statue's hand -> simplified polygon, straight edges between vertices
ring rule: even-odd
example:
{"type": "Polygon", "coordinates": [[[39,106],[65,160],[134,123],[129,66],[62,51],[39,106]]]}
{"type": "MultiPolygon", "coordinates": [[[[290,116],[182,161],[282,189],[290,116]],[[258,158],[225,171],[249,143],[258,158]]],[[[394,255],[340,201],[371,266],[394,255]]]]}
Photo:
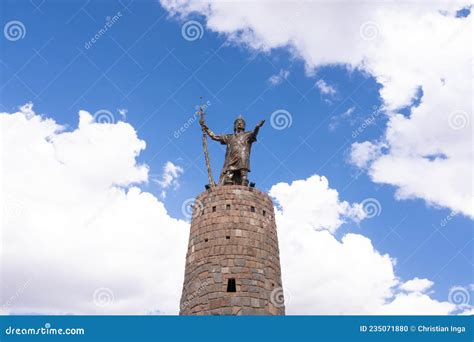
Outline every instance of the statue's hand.
{"type": "Polygon", "coordinates": [[[265,120],[261,120],[257,125],[257,127],[262,127],[265,122],[265,120]]]}
{"type": "Polygon", "coordinates": [[[207,127],[205,123],[205,119],[203,114],[201,111],[199,114],[199,124],[203,127],[207,127]]]}
{"type": "Polygon", "coordinates": [[[202,123],[201,126],[203,131],[210,135],[210,130],[208,126],[204,123],[202,123]]]}

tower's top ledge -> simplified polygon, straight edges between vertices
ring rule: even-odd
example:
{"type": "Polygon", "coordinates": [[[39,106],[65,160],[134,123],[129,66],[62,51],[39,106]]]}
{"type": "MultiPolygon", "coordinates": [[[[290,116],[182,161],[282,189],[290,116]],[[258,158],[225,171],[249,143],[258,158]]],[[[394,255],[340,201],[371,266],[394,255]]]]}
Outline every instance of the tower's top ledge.
{"type": "Polygon", "coordinates": [[[211,194],[230,193],[234,193],[238,191],[245,192],[250,192],[265,197],[269,197],[268,194],[259,190],[258,189],[247,186],[241,185],[217,185],[205,191],[198,195],[197,198],[200,198],[205,197],[211,194]]]}

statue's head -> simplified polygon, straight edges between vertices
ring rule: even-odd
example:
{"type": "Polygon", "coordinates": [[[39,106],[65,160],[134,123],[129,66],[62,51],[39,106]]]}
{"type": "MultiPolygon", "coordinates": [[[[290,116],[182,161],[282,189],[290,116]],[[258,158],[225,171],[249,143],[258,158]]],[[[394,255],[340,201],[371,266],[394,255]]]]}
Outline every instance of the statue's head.
{"type": "Polygon", "coordinates": [[[239,115],[239,116],[234,122],[234,132],[241,132],[245,131],[245,121],[241,115],[239,115]]]}

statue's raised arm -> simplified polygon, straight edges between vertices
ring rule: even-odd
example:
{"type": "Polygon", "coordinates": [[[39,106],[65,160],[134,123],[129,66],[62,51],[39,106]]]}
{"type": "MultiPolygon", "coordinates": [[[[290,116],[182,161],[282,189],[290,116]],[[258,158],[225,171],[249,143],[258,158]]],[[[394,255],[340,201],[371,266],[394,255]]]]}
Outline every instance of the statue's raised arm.
{"type": "Polygon", "coordinates": [[[256,126],[253,131],[253,133],[256,139],[256,135],[257,136],[260,129],[263,125],[265,122],[265,120],[261,120],[256,126]]]}
{"type": "Polygon", "coordinates": [[[254,130],[255,131],[259,132],[258,131],[261,126],[262,127],[265,122],[265,120],[261,120],[256,126],[254,130]]]}
{"type": "Polygon", "coordinates": [[[200,121],[200,123],[203,129],[209,137],[213,140],[217,141],[222,142],[222,140],[221,136],[215,134],[205,123],[200,121]]]}

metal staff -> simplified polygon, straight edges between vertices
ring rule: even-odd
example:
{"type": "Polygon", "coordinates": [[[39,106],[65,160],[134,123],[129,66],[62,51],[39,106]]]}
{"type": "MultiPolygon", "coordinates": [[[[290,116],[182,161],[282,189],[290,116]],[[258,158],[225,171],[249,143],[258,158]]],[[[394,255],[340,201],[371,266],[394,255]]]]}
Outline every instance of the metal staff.
{"type": "MultiPolygon", "coordinates": [[[[201,104],[199,108],[199,114],[200,118],[199,122],[201,126],[202,130],[202,142],[205,159],[207,168],[209,185],[212,187],[216,186],[215,185],[212,174],[209,155],[208,151],[207,140],[207,135],[205,121],[205,113],[201,104]]],[[[202,100],[202,96],[200,99],[202,100]]]]}

